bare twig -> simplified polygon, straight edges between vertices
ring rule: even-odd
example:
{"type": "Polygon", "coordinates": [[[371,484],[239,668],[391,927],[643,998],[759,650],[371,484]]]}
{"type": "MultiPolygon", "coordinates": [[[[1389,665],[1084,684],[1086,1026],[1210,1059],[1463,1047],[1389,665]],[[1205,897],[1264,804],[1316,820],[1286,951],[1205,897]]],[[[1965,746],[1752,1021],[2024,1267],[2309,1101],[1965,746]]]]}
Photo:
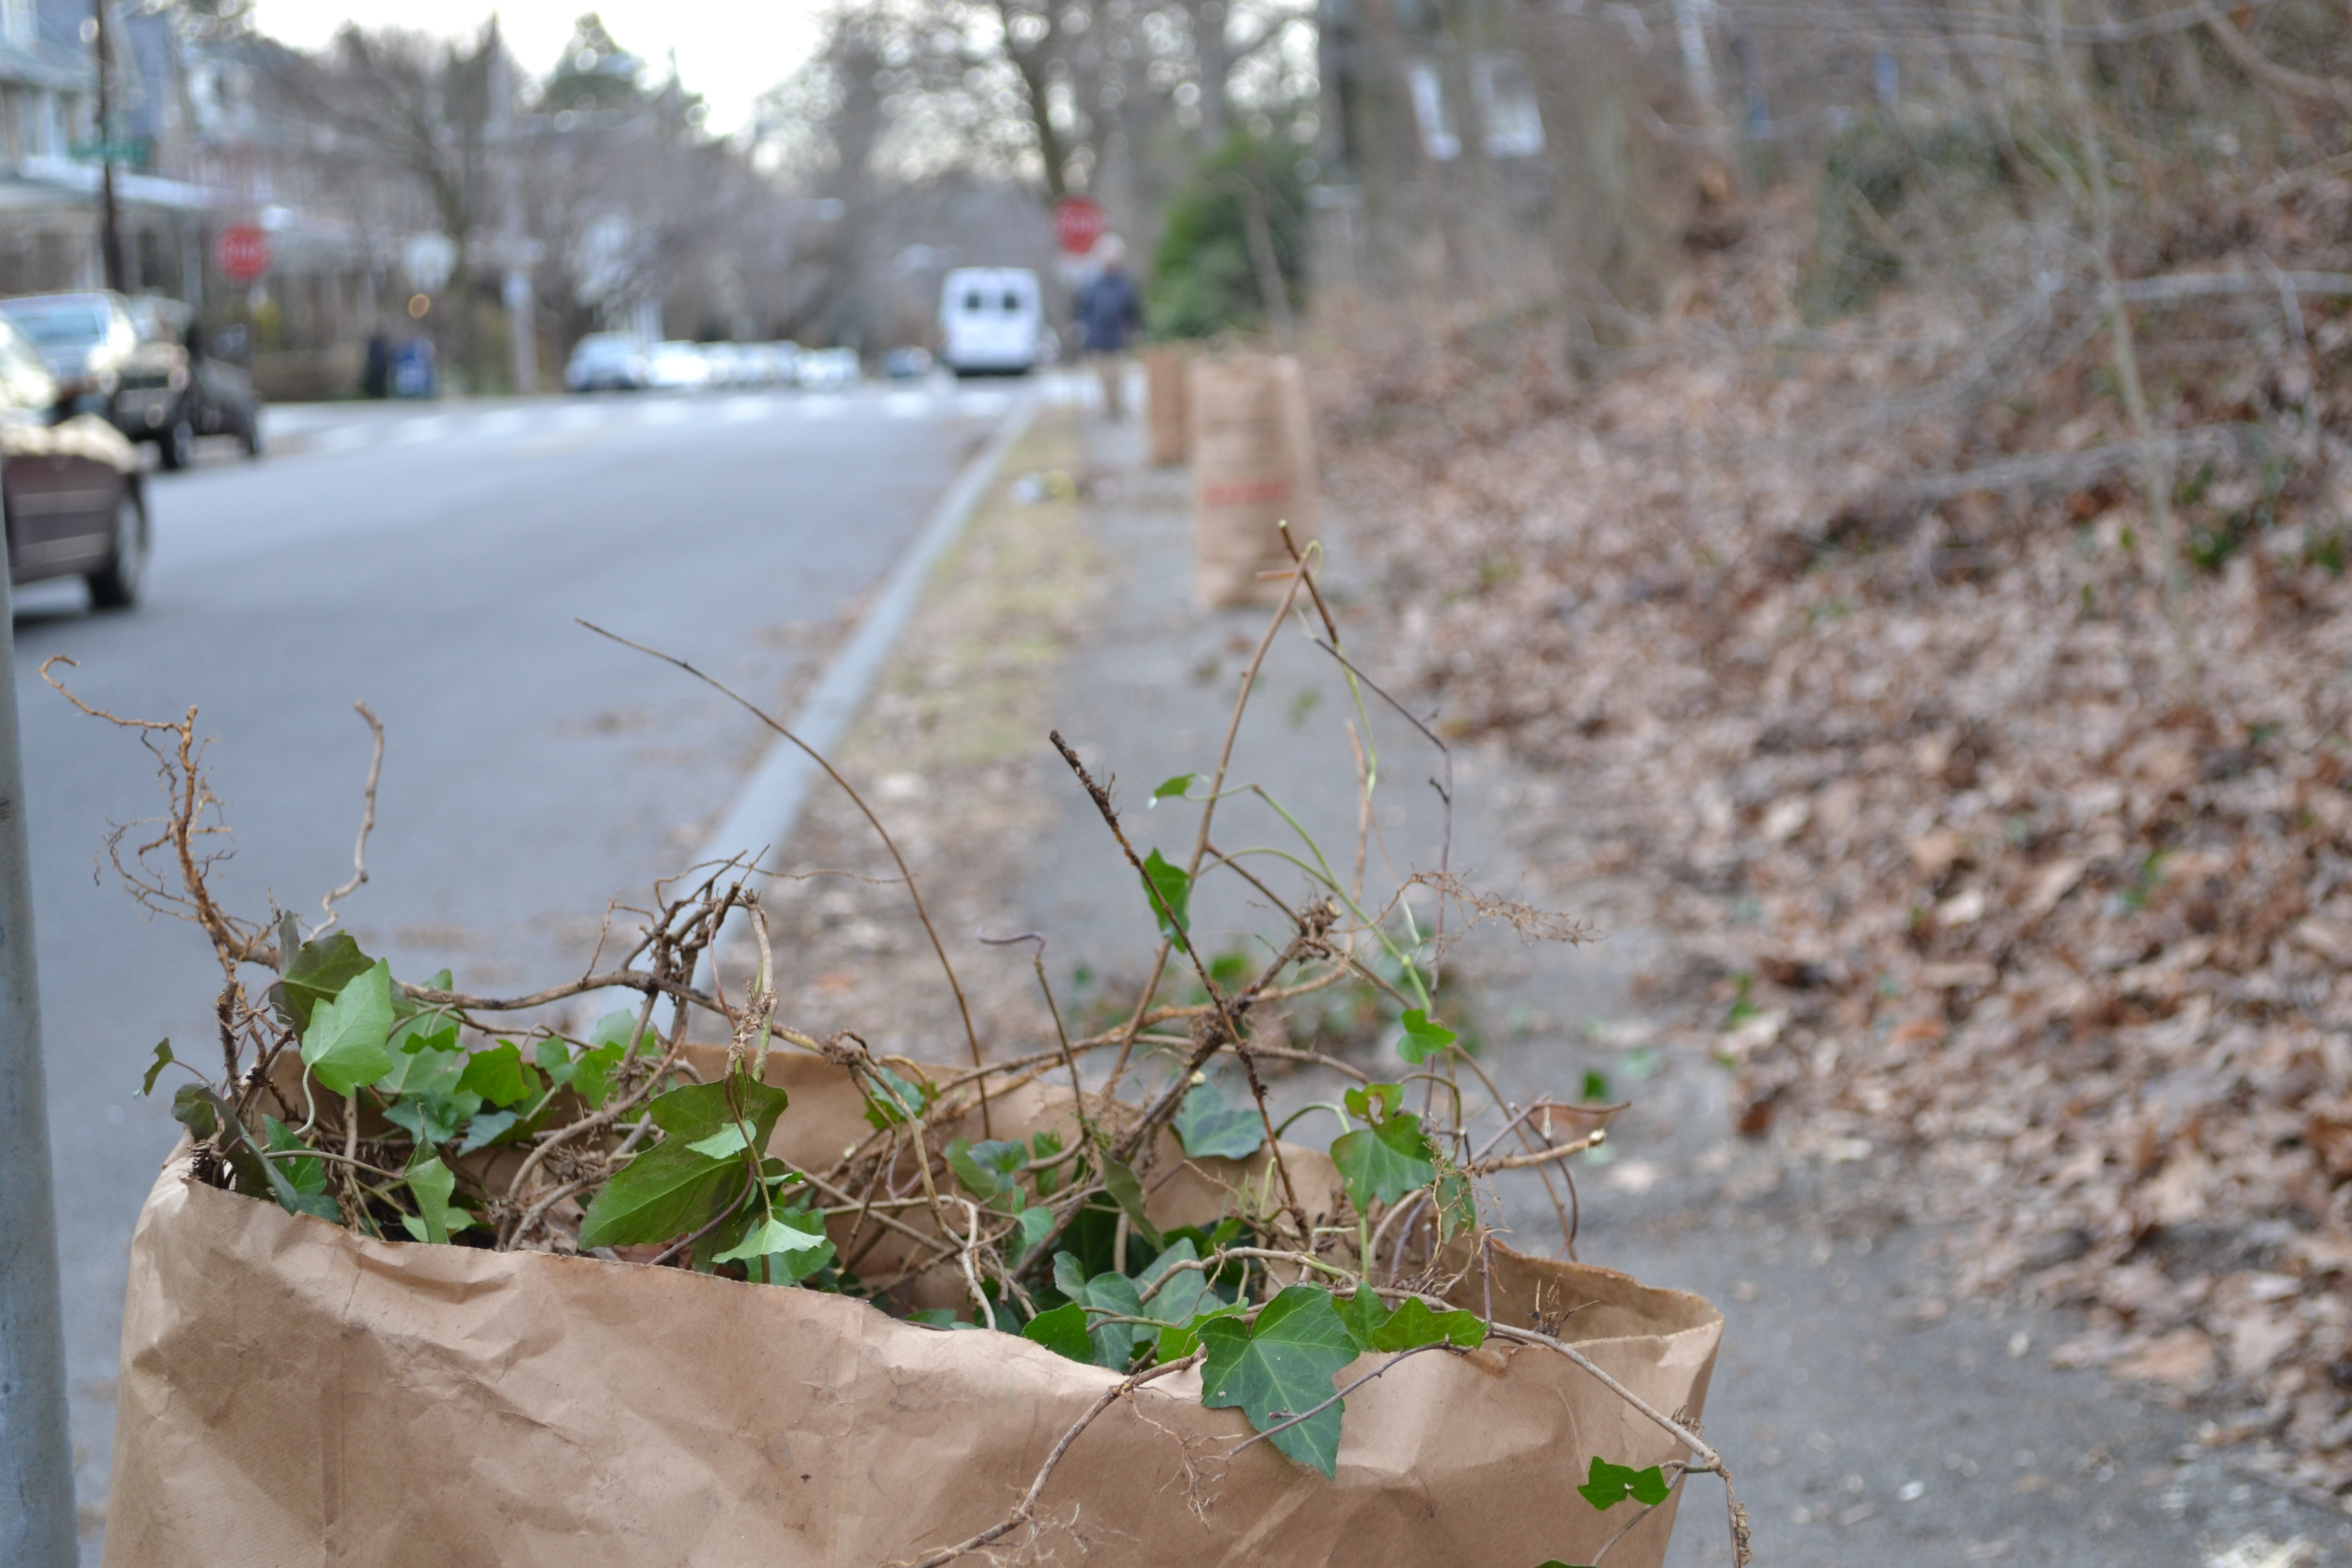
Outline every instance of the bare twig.
{"type": "Polygon", "coordinates": [[[321,906],[324,919],[319,929],[311,933],[314,938],[332,927],[340,918],[335,904],[367,882],[366,847],[375,821],[378,787],[384,751],[384,729],[364,701],[354,701],[353,708],[369,726],[373,739],[372,757],[363,790],[363,812],[354,844],[352,878],[322,896],[321,906]]]}

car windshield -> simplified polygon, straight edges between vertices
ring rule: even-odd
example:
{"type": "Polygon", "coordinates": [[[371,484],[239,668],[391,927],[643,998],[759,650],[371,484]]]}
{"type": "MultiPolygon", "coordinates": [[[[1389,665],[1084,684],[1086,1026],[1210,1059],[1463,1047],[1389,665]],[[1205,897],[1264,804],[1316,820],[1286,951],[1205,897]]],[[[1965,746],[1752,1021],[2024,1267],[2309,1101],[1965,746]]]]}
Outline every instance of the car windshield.
{"type": "Polygon", "coordinates": [[[21,331],[39,347],[49,350],[93,346],[102,341],[106,333],[106,318],[100,307],[83,301],[38,302],[12,300],[0,306],[21,331]]]}

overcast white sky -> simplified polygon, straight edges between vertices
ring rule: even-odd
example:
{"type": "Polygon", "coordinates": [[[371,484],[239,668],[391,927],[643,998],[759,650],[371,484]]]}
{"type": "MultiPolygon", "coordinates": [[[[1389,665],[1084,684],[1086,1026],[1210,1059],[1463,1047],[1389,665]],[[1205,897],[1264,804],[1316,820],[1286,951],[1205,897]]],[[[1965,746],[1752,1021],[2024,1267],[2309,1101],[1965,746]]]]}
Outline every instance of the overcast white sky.
{"type": "MultiPolygon", "coordinates": [[[[821,0],[505,0],[495,6],[517,58],[535,74],[551,70],[578,16],[595,9],[620,45],[645,58],[656,73],[666,71],[667,52],[675,48],[681,78],[688,89],[702,93],[710,104],[712,130],[730,132],[746,121],[755,96],[792,73],[814,47],[821,0]]],[[[370,27],[395,25],[453,37],[476,30],[494,8],[491,0],[258,0],[253,15],[261,29],[291,45],[309,48],[323,43],[348,20],[370,27]]]]}

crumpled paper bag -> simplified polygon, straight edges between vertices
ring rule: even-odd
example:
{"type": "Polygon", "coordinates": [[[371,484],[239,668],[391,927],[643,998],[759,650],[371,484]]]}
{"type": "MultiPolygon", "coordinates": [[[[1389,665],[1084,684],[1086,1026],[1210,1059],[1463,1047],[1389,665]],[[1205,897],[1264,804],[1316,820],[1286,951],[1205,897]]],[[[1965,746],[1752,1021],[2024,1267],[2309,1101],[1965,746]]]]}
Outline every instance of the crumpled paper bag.
{"type": "MultiPolygon", "coordinates": [[[[104,1563],[108,1568],[713,1568],[887,1564],[965,1539],[1005,1517],[1062,1433],[1119,1378],[1011,1335],[919,1328],[856,1299],[582,1257],[377,1241],[191,1180],[182,1157],[155,1184],[132,1238],[104,1563]]],[[[1336,1482],[1259,1444],[1227,1460],[1250,1429],[1238,1411],[1202,1409],[1195,1372],[1145,1384],[1079,1437],[1044,1490],[1037,1525],[995,1542],[1000,1561],[1104,1562],[1131,1568],[1535,1568],[1549,1558],[1587,1562],[1634,1505],[1599,1513],[1572,1489],[1594,1455],[1641,1467],[1678,1458],[1673,1439],[1555,1352],[1496,1342],[1470,1356],[1415,1355],[1348,1397],[1336,1482]]],[[[1660,1410],[1700,1413],[1723,1322],[1707,1302],[1603,1269],[1525,1257],[1496,1246],[1491,1295],[1498,1321],[1570,1310],[1558,1332],[1660,1410]]],[[[824,1094],[809,1066],[780,1063],[799,1088],[772,1147],[788,1158],[842,1149],[865,1131],[855,1093],[824,1094]]],[[[1674,1510],[1669,1503],[1610,1553],[1612,1568],[1661,1563],[1674,1510]]],[[[1222,1180],[1188,1172],[1190,1210],[1222,1180]]],[[[1457,1294],[1477,1309],[1487,1285],[1474,1272],[1457,1294]]]]}

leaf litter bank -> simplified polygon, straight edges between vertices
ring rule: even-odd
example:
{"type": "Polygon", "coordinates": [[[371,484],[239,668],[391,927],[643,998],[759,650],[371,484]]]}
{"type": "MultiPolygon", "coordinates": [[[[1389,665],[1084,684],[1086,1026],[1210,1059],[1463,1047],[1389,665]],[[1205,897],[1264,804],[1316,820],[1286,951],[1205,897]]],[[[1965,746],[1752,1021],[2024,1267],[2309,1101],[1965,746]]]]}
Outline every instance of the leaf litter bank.
{"type": "MultiPolygon", "coordinates": [[[[1438,699],[1456,733],[1500,736],[1557,779],[1576,810],[1546,826],[1543,858],[1614,915],[1673,934],[1696,983],[1664,999],[1664,1033],[1733,1073],[1738,1129],[1812,1159],[1907,1167],[1918,1179],[1877,1190],[1919,1216],[1950,1223],[1959,1283],[2086,1307],[2088,1327],[2059,1357],[2217,1400],[2215,1436],[2274,1444],[2273,1473],[2341,1495],[2352,1472],[2352,580],[2344,574],[2352,316],[2342,300],[2303,302],[2311,358],[2276,335],[2277,299],[2259,290],[2205,318],[2177,308],[2147,331],[2152,343],[2230,344],[2177,389],[2172,418],[2239,431],[2243,447],[2179,465],[2183,584],[2171,616],[2148,511],[2112,460],[2129,433],[2103,384],[2095,298],[2022,248],[1984,299],[1920,289],[1818,330],[1789,319],[1807,264],[1801,213],[1764,203],[1745,247],[1696,265],[1680,307],[1604,377],[1571,382],[1551,322],[1516,320],[1363,342],[1323,364],[1317,386],[1337,452],[1332,480],[1394,616],[1398,689],[1438,699]]],[[[2256,274],[2261,255],[2352,258],[2352,181],[2336,173],[2267,206],[2210,189],[2147,216],[2134,268],[2256,274]]]]}
{"type": "MultiPolygon", "coordinates": [[[[1157,931],[1152,980],[1114,1026],[992,1060],[974,1033],[966,1069],[876,1055],[853,1030],[817,1034],[780,1018],[761,879],[740,863],[701,867],[659,887],[626,949],[573,982],[508,998],[400,980],[339,926],[338,902],[366,880],[364,821],[352,877],[308,923],[286,910],[247,922],[214,904],[205,874],[226,849],[194,725],[93,715],[137,731],[157,760],[167,811],[108,847],[132,895],[205,929],[223,967],[215,1043],[157,1047],[143,1091],[168,1092],[191,1143],[159,1182],[134,1242],[110,1560],[227,1562],[275,1529],[361,1537],[383,1508],[348,1446],[383,1440],[367,1420],[450,1423],[487,1397],[486,1425],[548,1432],[578,1417],[560,1384],[629,1403],[638,1376],[722,1404],[753,1395],[718,1356],[679,1373],[669,1350],[612,1328],[647,1314],[685,1334],[745,1307],[661,1283],[706,1278],[807,1293],[779,1320],[858,1345],[858,1378],[825,1386],[892,1449],[864,1474],[919,1459],[975,1377],[1027,1376],[1026,1427],[1085,1393],[1076,1418],[1033,1441],[995,1423],[940,1445],[948,1477],[914,1505],[832,1519],[830,1540],[929,1565],[1151,1526],[1172,1562],[1200,1560],[1187,1530],[1241,1531],[1225,1551],[1349,1549],[1366,1563],[1463,1547],[1555,1563],[1656,1562],[1686,1478],[1720,1479],[1734,1564],[1749,1559],[1748,1523],[1696,1420],[1721,1320],[1704,1302],[1503,1247],[1487,1177],[1521,1167],[1566,1184],[1566,1158],[1605,1139],[1606,1108],[1505,1101],[1441,1015],[1444,908],[1430,929],[1398,891],[1372,901],[1301,831],[1281,858],[1299,875],[1286,897],[1211,838],[1255,661],[1213,772],[1166,781],[1153,799],[1200,812],[1190,859],[1135,856],[1111,789],[1053,738],[1134,879],[1139,931],[1157,931]],[[1253,1035],[1252,1012],[1343,984],[1374,985],[1402,1015],[1394,1081],[1253,1035]],[[1213,973],[1189,938],[1192,887],[1223,869],[1243,877],[1285,924],[1251,971],[1213,973]],[[1319,1111],[1338,1127],[1322,1149],[1281,1142],[1265,1104],[1259,1057],[1317,1061],[1357,1084],[1319,1111]],[[1119,1404],[1167,1446],[1105,1482],[1081,1439],[1119,1404]],[[695,984],[730,915],[747,921],[760,955],[746,994],[695,984]],[[1348,1398],[1395,1374],[1387,1430],[1341,1457],[1348,1398]],[[1427,1530],[1361,1545],[1366,1502],[1386,1519],[1394,1487],[1429,1497],[1427,1530]],[[321,1406],[288,1396],[281,1375],[323,1355],[341,1370],[321,1406]],[[638,996],[575,1034],[565,1008],[598,992],[638,996]],[[607,1352],[565,1373],[543,1354],[569,1332],[607,1352]],[[1155,1001],[1171,968],[1189,970],[1202,1001],[1155,1001]],[[1230,1104],[1209,1069],[1237,1061],[1251,1100],[1230,1104]],[[510,1295],[537,1332],[467,1310],[510,1295]],[[1018,1336],[1032,1359],[983,1351],[969,1332],[1018,1336]],[[584,1255],[622,1276],[533,1273],[584,1255]],[[1273,1519],[1214,1522],[1227,1494],[1273,1519]],[[876,1309],[900,1321],[897,1339],[856,1326],[876,1309]],[[941,1407],[908,1426],[909,1385],[941,1407]],[[239,1488],[270,1494],[274,1508],[232,1507],[239,1488]],[[1247,1424],[1238,1441],[1206,1413],[1229,1409],[1247,1424]]],[[[403,1540],[515,1528],[496,1438],[465,1425],[392,1466],[416,1479],[454,1456],[469,1485],[404,1488],[403,1540]]],[[[1296,616],[1348,672],[1361,735],[1379,689],[1357,679],[1302,561],[1258,652],[1296,616]]],[[[669,1422],[637,1430],[595,1412],[596,1436],[557,1435],[650,1479],[661,1474],[669,1422]]],[[[532,1506],[608,1545],[630,1533],[557,1486],[532,1506]]]]}

